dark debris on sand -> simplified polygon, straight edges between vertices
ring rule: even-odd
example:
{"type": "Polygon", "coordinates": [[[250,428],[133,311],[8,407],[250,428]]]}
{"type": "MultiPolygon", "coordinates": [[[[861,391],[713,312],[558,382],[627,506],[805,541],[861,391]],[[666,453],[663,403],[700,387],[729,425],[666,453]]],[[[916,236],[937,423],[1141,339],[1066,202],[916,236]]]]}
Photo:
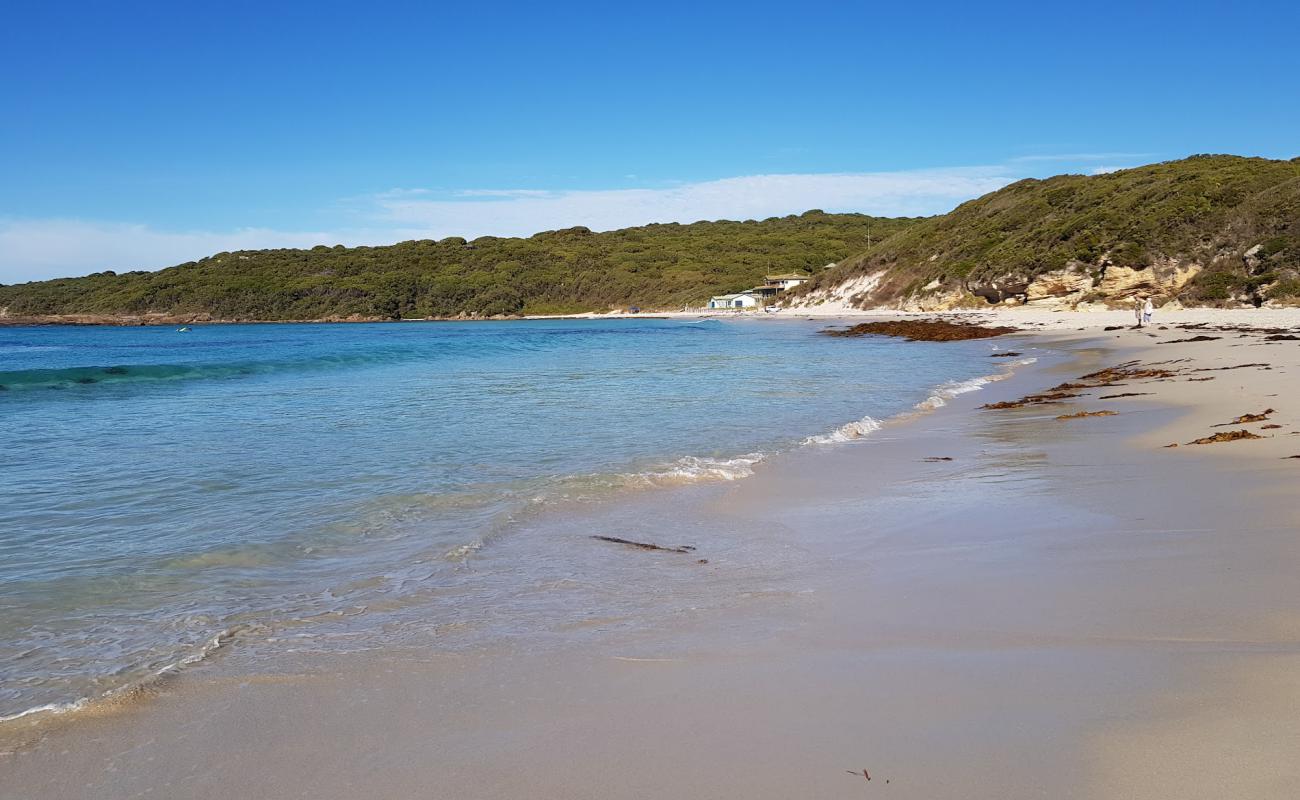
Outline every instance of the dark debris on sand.
{"type": "Polygon", "coordinates": [[[1112,416],[1118,413],[1111,410],[1099,410],[1097,411],[1082,411],[1070,414],[1059,415],[1054,419],[1061,420],[1067,420],[1091,417],[1095,417],[1112,416]]]}
{"type": "Polygon", "coordinates": [[[1079,380],[1092,381],[1098,386],[1110,386],[1122,381],[1131,380],[1170,378],[1177,376],[1177,372],[1165,369],[1155,368],[1143,368],[1139,366],[1139,362],[1128,362],[1123,364],[1101,370],[1082,376],[1079,380]]]}
{"type": "Polygon", "coordinates": [[[853,337],[867,335],[880,335],[901,337],[911,341],[954,341],[990,338],[1017,332],[1018,328],[1003,326],[988,327],[972,323],[941,320],[895,320],[891,321],[877,321],[857,324],[845,329],[827,329],[821,332],[827,336],[844,337],[853,337]]]}
{"type": "Polygon", "coordinates": [[[1270,408],[1258,413],[1247,413],[1239,416],[1227,423],[1222,423],[1212,427],[1224,427],[1232,425],[1246,424],[1265,421],[1273,414],[1276,413],[1275,409],[1270,408]]]}
{"type": "Polygon", "coordinates": [[[1207,437],[1200,438],[1188,443],[1190,445],[1198,445],[1227,442],[1251,439],[1261,439],[1265,437],[1259,435],[1251,432],[1245,429],[1241,429],[1233,431],[1220,432],[1207,437]]]}
{"type": "Polygon", "coordinates": [[[688,545],[674,546],[662,546],[657,544],[635,541],[616,537],[600,535],[594,535],[590,538],[611,543],[624,545],[640,549],[656,551],[661,551],[677,553],[692,553],[697,549],[693,546],[688,545]]]}

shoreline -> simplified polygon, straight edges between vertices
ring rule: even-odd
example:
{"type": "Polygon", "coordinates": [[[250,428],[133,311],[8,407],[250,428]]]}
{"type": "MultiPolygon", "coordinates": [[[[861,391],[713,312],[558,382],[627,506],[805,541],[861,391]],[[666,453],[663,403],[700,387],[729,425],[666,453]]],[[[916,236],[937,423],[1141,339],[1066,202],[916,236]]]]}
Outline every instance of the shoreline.
{"type": "MultiPolygon", "coordinates": [[[[907,424],[946,405],[952,398],[1013,377],[1018,369],[1034,364],[1038,358],[1015,354],[1018,358],[973,358],[970,363],[991,371],[968,378],[953,377],[928,387],[926,396],[911,406],[877,418],[868,415],[846,421],[828,420],[825,428],[805,435],[801,432],[752,452],[715,455],[688,454],[668,457],[656,464],[642,464],[639,472],[613,471],[606,476],[623,479],[626,483],[603,494],[576,501],[579,508],[589,504],[618,504],[643,495],[655,497],[693,486],[708,488],[710,484],[722,484],[751,477],[755,466],[802,450],[841,445],[873,435],[877,431],[907,424]]],[[[155,687],[181,677],[185,668],[205,662],[211,655],[225,656],[238,638],[234,629],[224,629],[190,653],[179,654],[176,661],[95,696],[77,696],[0,714],[0,755],[4,755],[4,734],[14,731],[13,723],[31,725],[37,734],[45,724],[74,724],[81,715],[99,715],[146,697],[155,687]]],[[[479,552],[479,544],[460,544],[443,557],[465,562],[479,552]]],[[[590,475],[585,473],[557,476],[562,483],[577,481],[590,475]]],[[[989,343],[996,351],[989,356],[999,356],[996,344],[989,343]]],[[[554,510],[540,512],[553,515],[554,510]]]]}
{"type": "MultiPolygon", "coordinates": [[[[1011,325],[1018,320],[1023,323],[1056,325],[1083,320],[1093,326],[1117,324],[1130,325],[1133,320],[1132,310],[1073,310],[1054,307],[1029,305],[926,311],[881,308],[861,309],[838,303],[826,303],[814,306],[782,308],[776,312],[696,309],[629,312],[584,312],[575,314],[410,318],[363,317],[267,320],[255,319],[212,319],[200,314],[156,314],[122,315],[94,314],[0,316],[0,327],[88,326],[105,327],[154,327],[176,325],[294,325],[447,322],[494,322],[560,320],[608,320],[697,319],[735,320],[929,318],[1000,321],[1011,325]]],[[[1300,306],[1237,307],[1181,306],[1175,309],[1158,309],[1153,326],[1169,319],[1212,319],[1235,320],[1243,325],[1257,319],[1257,324],[1273,325],[1269,320],[1300,320],[1300,306]]]]}
{"type": "Polygon", "coordinates": [[[1154,752],[1166,754],[1144,797],[1259,796],[1290,776],[1282,763],[1261,766],[1250,750],[1288,723],[1270,717],[1282,678],[1276,660],[1294,659],[1298,599],[1283,579],[1296,564],[1291,543],[1276,533],[1296,521],[1285,501],[1300,447],[1296,409],[1284,407],[1297,365],[1295,344],[1227,331],[1216,341],[1163,343],[1191,336],[1158,320],[1155,341],[1136,331],[1017,334],[1017,338],[1070,349],[1071,360],[1020,372],[988,391],[952,396],[946,409],[848,446],[801,452],[668,515],[661,525],[705,510],[747,532],[834,555],[808,555],[809,572],[777,580],[750,602],[582,643],[578,653],[498,652],[446,659],[379,655],[338,663],[333,674],[230,680],[194,672],[176,692],[81,730],[71,726],[12,762],[40,796],[76,796],[77,786],[133,747],[153,748],[167,765],[129,768],[95,787],[115,797],[159,782],[204,751],[241,768],[188,776],[196,796],[223,796],[222,779],[263,796],[314,786],[319,797],[346,796],[360,784],[381,796],[405,796],[422,784],[458,788],[450,796],[641,796],[646,787],[687,797],[727,793],[770,798],[813,789],[820,796],[857,796],[863,781],[842,784],[863,760],[902,797],[1021,797],[1028,789],[1106,797],[1132,792],[1154,752]],[[1128,382],[1135,396],[1100,401],[1101,390],[1045,408],[981,411],[977,405],[1028,394],[1134,358],[1207,372],[1128,382]],[[1164,443],[1189,441],[1267,402],[1277,409],[1262,425],[1284,425],[1266,439],[1165,450],[1164,443]],[[1225,503],[1196,506],[1219,494],[1240,500],[1243,530],[1274,530],[1228,554],[1210,520],[1225,503]],[[1163,493],[1183,503],[1152,529],[1133,513],[1163,493]],[[1258,586],[1197,582],[1220,572],[1226,558],[1258,586]],[[1255,728],[1235,731],[1217,709],[1249,708],[1255,728]],[[626,712],[650,720],[630,741],[616,724],[626,712]],[[1035,664],[1027,685],[1008,685],[1001,670],[1035,664]],[[1077,410],[1116,410],[1114,417],[1061,421],[1057,415],[1077,410]],[[1187,719],[1218,731],[1217,738],[1186,740],[1187,719]],[[1214,612],[1187,617],[1200,601],[1193,588],[1215,595],[1214,612]],[[1123,508],[1143,537],[1107,527],[1123,508]],[[1024,749],[1043,752],[1037,769],[1006,757],[1024,749]],[[1068,531],[1043,544],[1036,529],[1047,521],[1068,531]],[[56,740],[76,756],[41,764],[56,740]],[[1237,628],[1260,615],[1260,593],[1273,600],[1272,617],[1237,628]],[[1166,609],[1118,613],[1137,597],[1166,609]],[[1206,682],[1202,660],[1237,682],[1206,682]],[[978,719],[991,745],[959,733],[978,719]],[[399,774],[374,775],[363,765],[375,757],[399,774]],[[1041,743],[999,729],[1017,720],[1041,743]],[[1225,767],[1209,746],[1245,755],[1225,767]],[[1190,705],[1180,695],[1217,698],[1218,706],[1190,705]],[[1021,496],[1004,487],[1017,480],[1040,491],[1021,496]],[[1073,657],[1099,669],[1099,675],[1076,673],[1073,657]],[[59,764],[73,774],[65,781],[42,771],[59,764]],[[576,746],[589,755],[581,763],[563,759],[576,746]],[[253,725],[255,750],[237,741],[253,725]],[[273,769],[265,762],[268,751],[289,762],[273,769]],[[1274,367],[1222,370],[1254,361],[1274,367]],[[1132,584],[1135,568],[1152,586],[1132,584]],[[1098,718],[1090,703],[1117,715],[1098,718]]]}

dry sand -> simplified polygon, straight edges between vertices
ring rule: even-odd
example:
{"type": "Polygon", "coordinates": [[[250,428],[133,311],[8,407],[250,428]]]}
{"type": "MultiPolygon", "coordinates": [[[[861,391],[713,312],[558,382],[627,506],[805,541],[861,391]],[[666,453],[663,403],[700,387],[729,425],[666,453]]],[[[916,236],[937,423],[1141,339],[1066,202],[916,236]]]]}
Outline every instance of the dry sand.
{"type": "MultiPolygon", "coordinates": [[[[765,464],[754,477],[708,492],[650,494],[636,517],[671,540],[702,518],[736,538],[698,541],[706,567],[678,554],[610,550],[607,558],[637,559],[645,578],[624,590],[649,592],[667,576],[728,580],[742,587],[732,603],[536,648],[520,643],[452,656],[432,648],[360,655],[272,675],[235,674],[217,662],[116,713],[72,721],[0,760],[0,795],[6,797],[621,798],[1293,798],[1300,778],[1300,519],[1295,501],[1300,455],[1300,343],[1233,331],[1181,331],[1183,323],[1298,325],[1295,312],[1160,314],[1168,329],[1101,331],[1128,316],[1009,311],[983,317],[1052,331],[996,341],[1042,360],[984,391],[956,396],[942,409],[845,446],[803,450],[765,464]],[[1161,365],[1177,375],[1094,388],[1060,404],[988,412],[979,404],[1015,398],[1129,360],[1161,365]],[[727,556],[753,542],[784,552],[791,569],[735,577],[727,556]],[[1265,438],[1206,445],[1185,444],[1215,432],[1245,428],[1265,438]],[[1213,427],[1271,407],[1266,422],[1213,427]],[[1113,409],[1113,416],[1058,420],[1060,414],[1113,409]],[[1221,339],[1165,344],[1200,334],[1221,339]]],[[[577,533],[593,522],[578,516],[569,522],[577,533]]]]}

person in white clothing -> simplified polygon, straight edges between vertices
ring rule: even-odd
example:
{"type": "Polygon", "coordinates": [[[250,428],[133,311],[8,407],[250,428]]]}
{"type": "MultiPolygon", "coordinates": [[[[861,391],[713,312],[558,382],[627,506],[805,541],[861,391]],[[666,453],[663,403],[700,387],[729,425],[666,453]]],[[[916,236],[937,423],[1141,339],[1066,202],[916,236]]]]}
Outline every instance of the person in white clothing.
{"type": "Polygon", "coordinates": [[[1142,310],[1142,321],[1146,324],[1151,324],[1154,312],[1154,306],[1150,296],[1146,300],[1142,310]]]}

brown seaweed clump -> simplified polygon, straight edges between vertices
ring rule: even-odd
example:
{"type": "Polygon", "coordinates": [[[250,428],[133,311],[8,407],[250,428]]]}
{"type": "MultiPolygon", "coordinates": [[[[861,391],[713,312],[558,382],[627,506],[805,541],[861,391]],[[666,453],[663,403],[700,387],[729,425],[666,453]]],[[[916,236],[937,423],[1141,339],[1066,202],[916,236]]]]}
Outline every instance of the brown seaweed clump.
{"type": "Polygon", "coordinates": [[[1220,432],[1207,437],[1200,438],[1188,443],[1190,445],[1197,445],[1227,442],[1250,439],[1261,439],[1265,437],[1259,435],[1251,432],[1245,429],[1241,429],[1233,431],[1220,432]]]}
{"type": "Polygon", "coordinates": [[[1018,400],[994,402],[982,405],[981,409],[994,410],[1019,408],[1029,405],[1040,405],[1056,403],[1065,400],[1075,398],[1079,396],[1077,392],[1063,391],[1058,391],[1054,389],[1045,393],[1028,395],[1018,400]]]}
{"type": "Polygon", "coordinates": [[[1095,417],[1112,416],[1118,413],[1111,410],[1100,410],[1098,411],[1082,411],[1071,414],[1060,415],[1055,418],[1058,420],[1066,420],[1090,417],[1095,417]]]}
{"type": "MultiPolygon", "coordinates": [[[[1054,403],[1079,396],[1079,390],[1124,385],[1122,381],[1150,379],[1162,379],[1178,376],[1178,372],[1162,368],[1142,367],[1138,361],[1131,361],[1081,376],[1077,381],[1061,383],[1043,393],[1028,395],[1018,400],[985,404],[980,408],[993,410],[1019,408],[1029,405],[1037,405],[1054,403]]],[[[1117,395],[1110,395],[1106,398],[1133,396],[1150,393],[1126,393],[1117,395]]]]}
{"type": "Polygon", "coordinates": [[[1130,380],[1169,378],[1176,376],[1176,372],[1170,370],[1157,368],[1142,368],[1133,362],[1101,370],[1082,376],[1080,380],[1092,381],[1098,386],[1108,386],[1113,385],[1121,381],[1130,380]]]}
{"type": "Polygon", "coordinates": [[[1228,424],[1245,424],[1266,421],[1272,414],[1276,413],[1275,409],[1269,408],[1256,414],[1247,413],[1237,417],[1228,424]]]}
{"type": "Polygon", "coordinates": [[[825,335],[841,337],[853,337],[865,335],[885,335],[905,338],[909,341],[954,341],[989,338],[1017,332],[1018,328],[1003,326],[988,327],[972,323],[937,320],[894,320],[861,323],[844,330],[830,329],[822,331],[825,335]]]}

